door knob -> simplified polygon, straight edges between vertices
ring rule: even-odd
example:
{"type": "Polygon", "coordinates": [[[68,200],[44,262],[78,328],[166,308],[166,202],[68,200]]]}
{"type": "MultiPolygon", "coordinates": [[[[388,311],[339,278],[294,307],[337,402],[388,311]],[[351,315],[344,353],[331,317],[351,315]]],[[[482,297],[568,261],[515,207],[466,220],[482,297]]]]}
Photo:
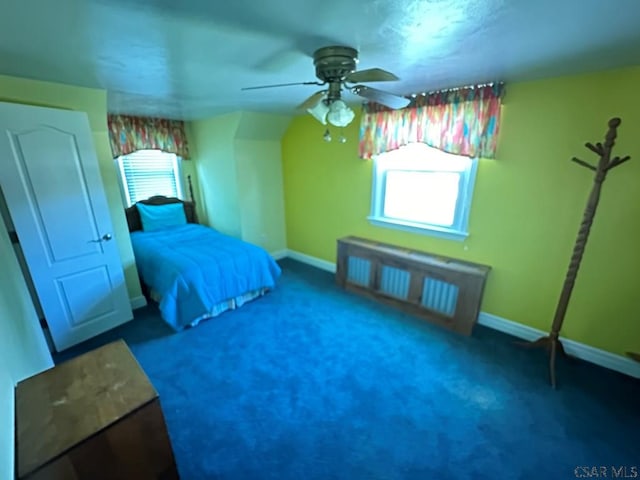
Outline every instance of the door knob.
{"type": "Polygon", "coordinates": [[[101,243],[105,241],[109,241],[113,238],[111,234],[110,233],[106,233],[100,238],[96,240],[90,240],[90,242],[95,243],[101,243]]]}

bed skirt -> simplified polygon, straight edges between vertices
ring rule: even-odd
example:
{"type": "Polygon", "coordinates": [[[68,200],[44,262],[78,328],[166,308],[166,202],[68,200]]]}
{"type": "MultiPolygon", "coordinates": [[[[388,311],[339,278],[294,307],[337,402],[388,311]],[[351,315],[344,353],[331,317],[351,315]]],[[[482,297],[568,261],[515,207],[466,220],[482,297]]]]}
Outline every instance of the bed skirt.
{"type": "MultiPolygon", "coordinates": [[[[207,313],[197,318],[187,325],[187,327],[194,327],[204,320],[215,317],[227,311],[241,307],[246,303],[251,301],[266,294],[269,289],[265,288],[255,290],[233,298],[214,305],[207,313]]],[[[151,299],[158,303],[159,303],[162,297],[156,292],[152,290],[150,293],[151,299]]]]}

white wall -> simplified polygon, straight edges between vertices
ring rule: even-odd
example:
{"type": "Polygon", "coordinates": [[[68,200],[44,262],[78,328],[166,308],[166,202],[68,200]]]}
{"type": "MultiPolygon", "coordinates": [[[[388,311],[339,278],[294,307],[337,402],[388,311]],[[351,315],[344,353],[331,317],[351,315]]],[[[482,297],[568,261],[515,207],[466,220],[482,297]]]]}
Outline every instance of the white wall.
{"type": "Polygon", "coordinates": [[[190,144],[192,160],[196,162],[200,192],[203,202],[201,206],[202,215],[200,221],[209,225],[226,234],[236,237],[241,237],[241,231],[236,172],[233,139],[240,120],[240,113],[232,113],[209,119],[191,122],[188,131],[191,135],[190,144]]]}
{"type": "Polygon", "coordinates": [[[6,362],[4,358],[4,353],[0,350],[0,478],[5,479],[14,479],[14,409],[14,382],[9,370],[6,366],[6,362]]]}
{"type": "Polygon", "coordinates": [[[188,126],[188,131],[192,156],[196,163],[201,196],[203,200],[206,217],[203,221],[221,232],[261,246],[271,253],[286,249],[286,236],[281,156],[281,139],[290,121],[290,117],[252,112],[237,112],[209,119],[193,121],[188,126]]]}
{"type": "Polygon", "coordinates": [[[52,367],[53,363],[33,305],[6,229],[2,226],[0,230],[0,309],[0,479],[14,479],[14,387],[17,382],[52,367]]]}
{"type": "Polygon", "coordinates": [[[239,202],[242,239],[248,242],[261,246],[269,252],[276,252],[286,248],[286,233],[284,213],[284,199],[280,142],[271,140],[236,140],[235,144],[239,202]]]}

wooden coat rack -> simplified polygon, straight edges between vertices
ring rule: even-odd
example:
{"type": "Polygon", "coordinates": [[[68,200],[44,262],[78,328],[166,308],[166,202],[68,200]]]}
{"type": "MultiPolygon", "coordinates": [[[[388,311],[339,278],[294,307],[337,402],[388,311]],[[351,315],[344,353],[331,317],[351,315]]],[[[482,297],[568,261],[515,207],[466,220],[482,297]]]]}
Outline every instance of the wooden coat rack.
{"type": "Polygon", "coordinates": [[[598,204],[603,183],[608,172],[614,168],[629,160],[630,156],[610,158],[617,134],[617,129],[621,122],[621,118],[612,118],[608,123],[609,128],[605,138],[604,145],[598,142],[594,145],[586,142],[586,147],[600,156],[597,167],[575,157],[571,159],[578,164],[595,172],[594,184],[590,193],[574,247],[569,266],[557,306],[549,335],[541,338],[530,344],[531,347],[541,347],[550,351],[550,360],[549,369],[551,386],[555,389],[556,385],[555,364],[557,352],[566,355],[559,336],[580,265],[598,204]]]}

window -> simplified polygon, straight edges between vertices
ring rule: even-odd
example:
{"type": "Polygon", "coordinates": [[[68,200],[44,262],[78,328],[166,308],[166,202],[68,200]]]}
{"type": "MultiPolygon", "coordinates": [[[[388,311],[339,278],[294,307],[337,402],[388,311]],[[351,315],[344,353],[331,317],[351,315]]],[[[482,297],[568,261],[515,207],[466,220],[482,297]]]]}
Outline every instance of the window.
{"type": "Polygon", "coordinates": [[[159,150],[140,150],[131,154],[119,157],[116,160],[120,176],[123,194],[126,204],[130,206],[137,201],[156,195],[161,195],[182,198],[182,189],[179,158],[174,154],[166,153],[159,150]]]}
{"type": "Polygon", "coordinates": [[[462,240],[468,236],[467,227],[470,207],[478,160],[446,153],[421,143],[414,143],[393,151],[381,154],[375,157],[373,180],[371,213],[369,220],[376,225],[407,230],[455,239],[462,240]]]}

